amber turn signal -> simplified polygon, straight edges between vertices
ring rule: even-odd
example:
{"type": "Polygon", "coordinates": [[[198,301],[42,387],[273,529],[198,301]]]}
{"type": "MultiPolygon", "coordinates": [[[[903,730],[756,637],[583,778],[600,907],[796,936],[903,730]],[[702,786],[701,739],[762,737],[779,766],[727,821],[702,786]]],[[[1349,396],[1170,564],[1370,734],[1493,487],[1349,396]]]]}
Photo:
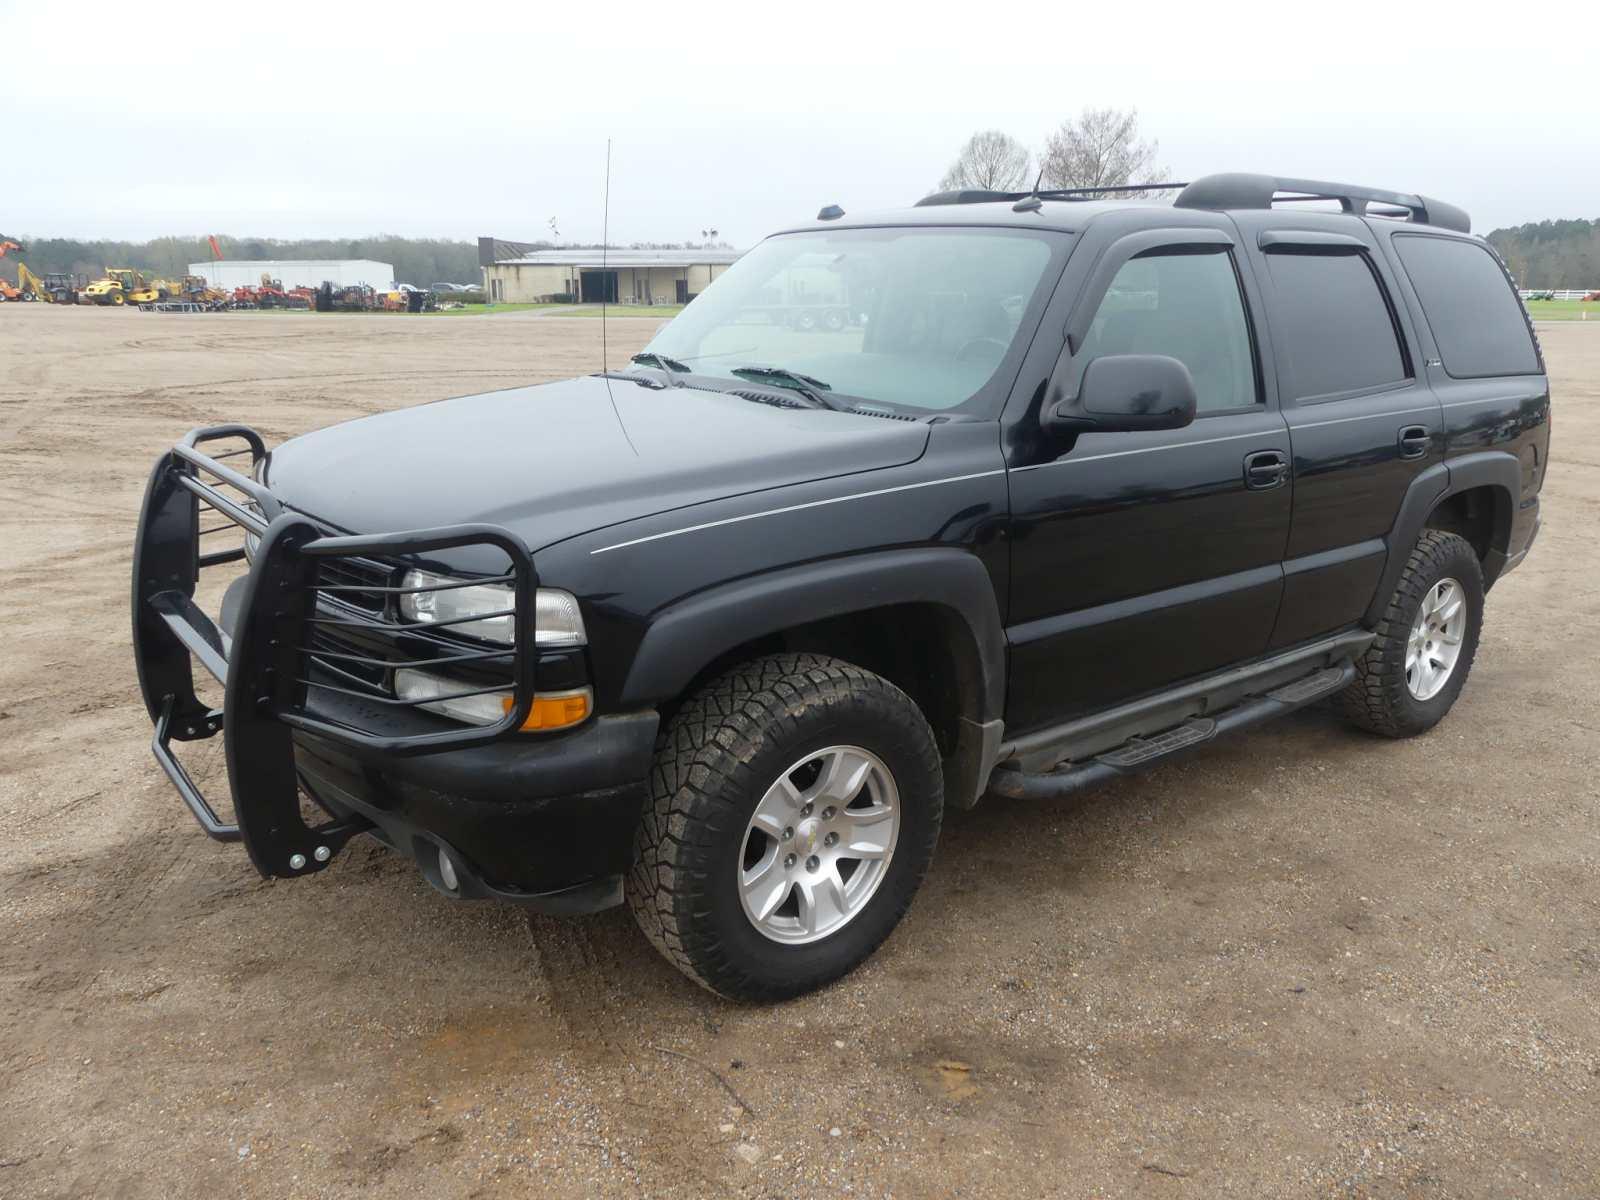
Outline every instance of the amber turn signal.
{"type": "MultiPolygon", "coordinates": [[[[536,694],[528,715],[521,727],[523,731],[549,731],[568,727],[580,723],[589,715],[592,702],[592,690],[587,688],[559,693],[536,694]]],[[[505,697],[502,702],[505,713],[513,709],[513,698],[505,697]]]]}

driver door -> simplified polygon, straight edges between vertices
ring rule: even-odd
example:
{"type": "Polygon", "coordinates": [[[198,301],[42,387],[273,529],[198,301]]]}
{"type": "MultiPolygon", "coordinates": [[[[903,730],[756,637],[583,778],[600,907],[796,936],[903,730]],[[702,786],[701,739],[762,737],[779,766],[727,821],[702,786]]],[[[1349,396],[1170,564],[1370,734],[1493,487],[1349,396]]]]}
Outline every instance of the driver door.
{"type": "Polygon", "coordinates": [[[1089,259],[1094,263],[1067,320],[1068,380],[1080,380],[1088,361],[1109,354],[1162,354],[1184,361],[1197,383],[1197,417],[1186,429],[1154,432],[1085,433],[1067,440],[1016,439],[1008,468],[1014,516],[1010,618],[1011,668],[1006,731],[1020,735],[1264,654],[1280,607],[1293,484],[1286,426],[1261,368],[1260,325],[1251,319],[1253,281],[1226,217],[1210,228],[1146,230],[1116,239],[1089,259]]]}

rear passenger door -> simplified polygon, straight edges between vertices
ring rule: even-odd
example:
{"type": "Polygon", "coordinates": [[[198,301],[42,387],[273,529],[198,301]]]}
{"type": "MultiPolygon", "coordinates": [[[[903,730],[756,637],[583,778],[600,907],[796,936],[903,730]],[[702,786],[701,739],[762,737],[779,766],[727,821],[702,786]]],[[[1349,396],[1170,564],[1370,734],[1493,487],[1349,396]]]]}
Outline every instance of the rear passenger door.
{"type": "Polygon", "coordinates": [[[1284,566],[1284,597],[1270,647],[1288,647],[1359,621],[1373,598],[1388,555],[1385,541],[1413,479],[1442,461],[1442,409],[1420,369],[1421,358],[1387,264],[1370,229],[1359,219],[1331,214],[1260,212],[1234,215],[1262,287],[1293,458],[1294,508],[1284,566]]]}

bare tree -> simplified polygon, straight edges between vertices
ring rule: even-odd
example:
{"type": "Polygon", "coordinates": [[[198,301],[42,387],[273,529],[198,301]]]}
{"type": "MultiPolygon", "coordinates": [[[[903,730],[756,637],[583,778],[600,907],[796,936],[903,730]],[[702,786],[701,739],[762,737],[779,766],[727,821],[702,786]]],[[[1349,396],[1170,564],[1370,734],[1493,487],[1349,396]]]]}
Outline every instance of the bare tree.
{"type": "Polygon", "coordinates": [[[1046,186],[1056,188],[1112,187],[1120,184],[1154,182],[1149,176],[1162,171],[1155,164],[1159,146],[1158,141],[1140,141],[1137,109],[1119,110],[1111,108],[1086,108],[1078,118],[1066,121],[1048,138],[1042,158],[1043,178],[1046,186]]]}
{"type": "Polygon", "coordinates": [[[940,182],[941,190],[974,189],[1000,191],[1018,191],[1030,182],[1030,153],[1020,142],[1000,130],[985,130],[974,134],[964,145],[940,182]]]}

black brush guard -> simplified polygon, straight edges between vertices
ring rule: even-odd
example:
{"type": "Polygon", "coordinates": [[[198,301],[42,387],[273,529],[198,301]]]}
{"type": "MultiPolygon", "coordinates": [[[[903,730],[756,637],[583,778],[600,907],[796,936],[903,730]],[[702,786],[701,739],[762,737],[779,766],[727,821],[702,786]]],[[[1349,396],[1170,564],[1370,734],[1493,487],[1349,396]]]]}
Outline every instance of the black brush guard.
{"type": "Polygon", "coordinates": [[[302,817],[293,744],[294,731],[399,757],[453,750],[494,741],[519,731],[534,700],[536,578],[530,552],[522,539],[501,527],[477,524],[364,536],[340,535],[285,507],[264,485],[220,461],[249,455],[253,470],[267,454],[261,435],[244,425],[225,425],[194,430],[156,462],[148,485],[135,544],[132,585],[134,647],[140,687],[154,727],[152,752],[205,832],[218,841],[242,841],[261,875],[297,878],[323,869],[348,839],[372,826],[360,817],[309,826],[302,817]],[[419,708],[423,701],[402,700],[341,671],[330,659],[345,657],[312,647],[310,634],[318,625],[407,634],[417,630],[317,602],[319,593],[355,591],[389,596],[463,586],[460,582],[418,587],[318,584],[318,567],[330,559],[378,556],[390,561],[465,546],[496,547],[511,564],[503,575],[469,581],[510,585],[513,608],[427,628],[510,614],[514,619],[515,643],[502,649],[453,646],[447,659],[381,660],[385,668],[449,664],[508,665],[510,680],[429,699],[510,693],[506,716],[493,726],[429,729],[410,734],[376,733],[314,714],[307,697],[320,688],[390,710],[419,708]],[[231,638],[193,600],[201,569],[245,559],[244,545],[204,553],[201,539],[230,529],[259,537],[231,638]],[[173,753],[171,743],[209,738],[222,733],[236,824],[224,823],[173,753]],[[196,697],[192,665],[196,660],[224,686],[224,707],[215,710],[196,697]],[[202,444],[239,439],[246,447],[211,457],[201,451],[202,444]],[[203,528],[202,515],[227,519],[203,528]]]}

